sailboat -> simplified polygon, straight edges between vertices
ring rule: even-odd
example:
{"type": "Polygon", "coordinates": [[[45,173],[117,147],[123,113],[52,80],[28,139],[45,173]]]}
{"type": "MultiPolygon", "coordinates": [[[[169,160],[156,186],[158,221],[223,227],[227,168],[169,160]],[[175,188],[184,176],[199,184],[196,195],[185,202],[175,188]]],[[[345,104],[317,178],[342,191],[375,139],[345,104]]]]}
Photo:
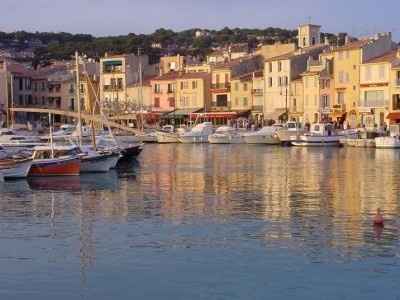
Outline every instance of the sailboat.
{"type": "Polygon", "coordinates": [[[80,174],[81,161],[77,151],[77,146],[56,146],[53,144],[51,114],[49,114],[50,134],[50,146],[38,146],[34,148],[33,159],[32,165],[29,172],[29,176],[37,177],[38,176],[76,176],[80,174]]]}

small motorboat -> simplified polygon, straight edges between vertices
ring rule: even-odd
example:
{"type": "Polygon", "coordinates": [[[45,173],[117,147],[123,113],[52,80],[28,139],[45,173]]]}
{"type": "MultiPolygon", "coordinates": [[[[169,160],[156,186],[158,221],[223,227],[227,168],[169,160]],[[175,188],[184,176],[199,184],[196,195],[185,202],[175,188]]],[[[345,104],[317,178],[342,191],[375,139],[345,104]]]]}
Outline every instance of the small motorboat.
{"type": "Polygon", "coordinates": [[[139,143],[137,144],[127,144],[123,145],[123,144],[119,146],[120,150],[120,159],[130,159],[135,158],[142,152],[143,148],[143,144],[139,143]]]}
{"type": "Polygon", "coordinates": [[[244,139],[247,144],[259,144],[276,145],[280,144],[280,141],[277,135],[278,130],[282,130],[282,126],[277,126],[273,125],[275,126],[267,126],[257,131],[252,132],[244,134],[244,139]]]}
{"type": "Polygon", "coordinates": [[[293,137],[291,142],[294,146],[313,147],[341,147],[341,139],[345,138],[346,136],[342,134],[337,134],[334,129],[332,124],[328,123],[316,123],[311,125],[310,132],[308,132],[303,134],[298,137],[293,137]]]}
{"type": "Polygon", "coordinates": [[[33,158],[33,162],[28,176],[78,176],[80,173],[81,161],[78,150],[76,146],[40,146],[34,148],[33,158]]]}
{"type": "Polygon", "coordinates": [[[157,141],[157,143],[163,144],[174,143],[178,143],[179,133],[177,132],[175,132],[174,126],[170,125],[165,125],[160,130],[155,133],[157,141]]]}
{"type": "Polygon", "coordinates": [[[191,143],[207,143],[208,141],[209,136],[213,134],[214,132],[214,128],[212,123],[210,122],[204,122],[195,126],[189,131],[179,134],[179,135],[178,139],[180,143],[190,144],[191,143]]]}
{"type": "Polygon", "coordinates": [[[214,134],[210,135],[208,139],[210,144],[240,144],[245,142],[244,139],[243,134],[239,130],[232,127],[227,126],[223,126],[218,128],[214,134]]]}
{"type": "Polygon", "coordinates": [[[301,123],[291,121],[284,124],[282,130],[278,130],[276,133],[278,138],[282,144],[286,145],[291,143],[292,139],[297,137],[305,133],[305,131],[301,123]]]}

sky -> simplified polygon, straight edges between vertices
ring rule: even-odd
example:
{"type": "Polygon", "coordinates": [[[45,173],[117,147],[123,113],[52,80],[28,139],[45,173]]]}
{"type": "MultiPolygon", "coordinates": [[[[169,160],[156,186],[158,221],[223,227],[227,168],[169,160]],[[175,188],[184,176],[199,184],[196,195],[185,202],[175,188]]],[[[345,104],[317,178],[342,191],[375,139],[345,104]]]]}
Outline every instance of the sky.
{"type": "Polygon", "coordinates": [[[400,23],[397,15],[400,10],[400,0],[244,0],[93,0],[0,0],[2,5],[0,12],[0,31],[12,31],[16,30],[82,33],[88,33],[99,36],[126,34],[131,32],[138,33],[150,33],[161,27],[179,30],[194,28],[220,29],[226,26],[232,27],[265,28],[270,26],[294,29],[301,23],[312,23],[322,25],[322,31],[334,33],[341,32],[348,32],[355,36],[362,36],[371,35],[377,32],[391,31],[398,42],[400,38],[400,23]]]}

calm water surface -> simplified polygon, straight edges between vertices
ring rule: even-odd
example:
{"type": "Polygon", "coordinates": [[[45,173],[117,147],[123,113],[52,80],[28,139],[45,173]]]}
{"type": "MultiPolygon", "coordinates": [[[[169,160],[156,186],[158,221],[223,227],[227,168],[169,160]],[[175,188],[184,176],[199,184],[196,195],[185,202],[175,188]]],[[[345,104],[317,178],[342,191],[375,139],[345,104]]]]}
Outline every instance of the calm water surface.
{"type": "Polygon", "coordinates": [[[286,148],[238,145],[226,146],[196,145],[147,145],[139,160],[122,166],[118,173],[68,178],[29,180],[0,184],[0,299],[280,299],[390,299],[400,299],[400,245],[399,240],[400,220],[400,152],[390,150],[286,148]],[[387,223],[384,230],[375,230],[370,223],[377,207],[383,208],[387,223]]]}

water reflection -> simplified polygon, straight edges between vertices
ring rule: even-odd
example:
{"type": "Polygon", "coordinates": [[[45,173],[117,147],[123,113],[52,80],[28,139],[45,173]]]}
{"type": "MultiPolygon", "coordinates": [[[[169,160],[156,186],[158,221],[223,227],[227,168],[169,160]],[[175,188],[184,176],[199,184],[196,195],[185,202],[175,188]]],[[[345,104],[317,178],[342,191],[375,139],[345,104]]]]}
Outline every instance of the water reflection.
{"type": "MultiPolygon", "coordinates": [[[[58,242],[53,255],[58,262],[68,248],[62,241],[77,242],[82,284],[87,285],[87,274],[94,270],[99,256],[106,260],[133,259],[133,252],[175,249],[237,249],[245,251],[247,245],[256,241],[268,255],[259,257],[269,262],[272,251],[288,251],[309,261],[326,264],[368,260],[372,258],[399,258],[399,230],[400,152],[389,150],[359,149],[326,149],[259,147],[240,145],[148,145],[139,160],[124,163],[114,172],[108,174],[86,175],[79,178],[39,178],[21,182],[1,183],[0,224],[8,228],[3,232],[7,237],[16,236],[33,239],[43,228],[36,224],[50,221],[50,238],[58,242]],[[372,218],[378,206],[382,209],[387,221],[384,230],[372,227],[372,218]],[[10,226],[15,223],[28,224],[29,229],[10,226]]],[[[223,258],[215,255],[215,265],[223,258]]],[[[173,259],[178,264],[180,260],[172,256],[166,259],[173,259]]]]}

